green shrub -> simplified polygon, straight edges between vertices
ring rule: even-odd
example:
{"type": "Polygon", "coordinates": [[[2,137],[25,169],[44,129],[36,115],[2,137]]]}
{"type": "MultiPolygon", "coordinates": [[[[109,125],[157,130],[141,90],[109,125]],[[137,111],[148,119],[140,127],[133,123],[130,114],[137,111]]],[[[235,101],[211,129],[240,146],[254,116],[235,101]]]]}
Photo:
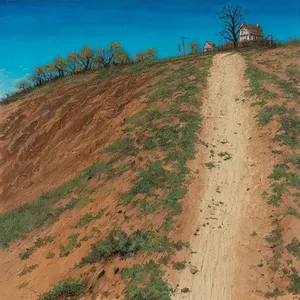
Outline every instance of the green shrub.
{"type": "Polygon", "coordinates": [[[23,276],[26,275],[26,274],[31,272],[38,267],[38,264],[33,264],[35,265],[30,265],[29,267],[25,267],[21,273],[19,273],[19,276],[23,276]]]}
{"type": "Polygon", "coordinates": [[[295,118],[287,117],[281,117],[280,122],[281,126],[278,131],[282,133],[276,135],[274,139],[274,141],[279,141],[287,145],[292,148],[296,149],[300,148],[300,117],[293,117],[295,118]]]}
{"type": "Polygon", "coordinates": [[[92,245],[92,250],[90,254],[82,259],[79,265],[81,267],[87,264],[93,263],[98,261],[104,258],[110,257],[115,255],[126,256],[134,255],[145,246],[146,241],[148,238],[147,233],[139,231],[135,232],[129,236],[125,233],[121,231],[111,231],[106,239],[97,243],[92,245]]]}
{"type": "Polygon", "coordinates": [[[288,247],[286,247],[289,252],[293,254],[292,255],[296,257],[297,260],[300,260],[300,244],[299,240],[295,237],[294,237],[291,242],[291,243],[286,246],[288,247]]]}
{"type": "Polygon", "coordinates": [[[258,118],[258,123],[261,127],[262,126],[269,124],[272,121],[274,116],[277,115],[282,115],[288,112],[288,109],[286,108],[286,104],[284,104],[281,106],[277,105],[267,106],[263,107],[256,116],[257,120],[258,118]]]}
{"type": "Polygon", "coordinates": [[[182,270],[186,267],[185,262],[173,262],[172,265],[173,265],[173,269],[178,270],[182,270]]]}
{"type": "Polygon", "coordinates": [[[293,274],[289,276],[290,282],[290,287],[289,289],[291,293],[296,294],[300,294],[300,278],[298,274],[296,269],[293,266],[292,270],[293,274]]]}
{"type": "Polygon", "coordinates": [[[92,165],[86,169],[85,169],[83,173],[85,177],[91,178],[95,177],[98,173],[103,173],[110,167],[109,163],[105,162],[96,162],[96,163],[92,165]]]}
{"type": "Polygon", "coordinates": [[[78,266],[83,267],[84,265],[94,263],[101,260],[101,259],[111,257],[117,255],[124,257],[128,256],[132,256],[136,254],[142,250],[147,250],[150,255],[155,252],[162,253],[162,252],[173,253],[175,249],[180,251],[184,245],[181,241],[175,242],[170,241],[166,236],[156,236],[154,232],[149,231],[145,232],[138,230],[129,235],[122,231],[118,230],[113,230],[115,231],[110,232],[106,239],[95,244],[91,245],[91,253],[84,257],[82,259],[78,266]]]}
{"type": "Polygon", "coordinates": [[[109,146],[103,150],[103,153],[116,153],[118,152],[124,154],[128,156],[135,156],[138,154],[139,150],[134,144],[134,140],[130,138],[126,138],[126,139],[121,140],[109,146]]]}
{"type": "Polygon", "coordinates": [[[77,241],[77,237],[78,238],[80,234],[73,234],[68,237],[69,243],[66,245],[61,245],[60,250],[60,257],[68,256],[74,248],[79,248],[81,245],[81,243],[77,241]]]}
{"type": "Polygon", "coordinates": [[[82,295],[85,291],[85,285],[82,281],[78,279],[74,279],[70,277],[65,280],[61,280],[53,289],[39,296],[38,300],[51,300],[64,299],[68,299],[68,297],[74,297],[82,295]]]}
{"type": "Polygon", "coordinates": [[[273,297],[277,298],[278,296],[282,296],[285,294],[277,288],[275,288],[273,292],[266,293],[265,296],[265,297],[269,299],[271,298],[275,298],[273,297]]]}
{"type": "Polygon", "coordinates": [[[8,247],[10,242],[20,238],[24,238],[28,233],[37,228],[43,225],[46,221],[52,217],[51,213],[53,209],[54,204],[64,197],[70,194],[78,185],[82,177],[76,177],[58,188],[48,192],[39,197],[36,201],[31,204],[26,204],[5,214],[0,214],[0,247],[3,248],[8,247]]]}
{"type": "Polygon", "coordinates": [[[54,258],[55,257],[55,253],[51,252],[49,252],[46,257],[48,259],[54,258]]]}
{"type": "Polygon", "coordinates": [[[25,260],[29,258],[31,256],[35,249],[34,247],[29,247],[31,248],[27,248],[24,252],[20,253],[20,255],[19,255],[21,259],[21,260],[25,260]]]}
{"type": "Polygon", "coordinates": [[[171,294],[172,290],[168,282],[163,280],[162,276],[166,273],[160,269],[160,265],[156,264],[151,259],[148,263],[142,266],[136,264],[131,268],[125,269],[122,273],[122,277],[126,285],[126,300],[155,300],[159,299],[164,300],[171,300],[171,294]]]}

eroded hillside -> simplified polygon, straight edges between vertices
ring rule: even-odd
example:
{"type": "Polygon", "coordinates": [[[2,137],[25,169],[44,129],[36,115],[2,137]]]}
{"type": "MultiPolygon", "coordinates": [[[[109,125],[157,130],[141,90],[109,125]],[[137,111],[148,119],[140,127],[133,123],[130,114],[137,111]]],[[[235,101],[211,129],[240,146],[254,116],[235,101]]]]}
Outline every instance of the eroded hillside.
{"type": "Polygon", "coordinates": [[[3,132],[1,139],[0,264],[0,299],[68,299],[74,296],[83,299],[191,299],[204,300],[279,299],[290,300],[299,298],[300,290],[300,225],[299,182],[300,108],[300,73],[299,46],[293,46],[243,53],[220,53],[214,56],[189,56],[113,69],[109,72],[91,73],[69,77],[28,93],[17,101],[1,107],[1,125],[3,132]]]}
{"type": "Polygon", "coordinates": [[[56,299],[79,294],[88,299],[117,298],[140,299],[154,295],[159,298],[169,299],[177,271],[170,277],[170,269],[179,270],[185,265],[181,260],[188,247],[185,231],[190,229],[185,220],[195,213],[184,199],[192,175],[186,163],[195,155],[194,145],[201,128],[201,118],[199,110],[211,58],[194,56],[183,59],[175,59],[150,65],[138,65],[123,69],[115,76],[101,80],[101,73],[72,77],[44,87],[26,95],[22,100],[1,107],[3,132],[1,147],[1,187],[2,191],[0,224],[1,264],[1,299],[35,299],[57,285],[51,293],[43,295],[40,299],[56,299]]]}

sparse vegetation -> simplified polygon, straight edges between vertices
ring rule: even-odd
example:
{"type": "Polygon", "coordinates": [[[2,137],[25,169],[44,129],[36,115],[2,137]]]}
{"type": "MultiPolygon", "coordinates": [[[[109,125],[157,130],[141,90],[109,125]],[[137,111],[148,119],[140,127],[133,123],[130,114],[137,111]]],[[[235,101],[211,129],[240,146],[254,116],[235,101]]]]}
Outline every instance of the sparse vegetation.
{"type": "Polygon", "coordinates": [[[31,204],[26,204],[16,209],[5,214],[0,214],[0,247],[5,248],[12,241],[20,238],[24,238],[29,232],[38,227],[39,227],[52,217],[51,211],[53,210],[53,205],[59,201],[59,200],[68,195],[77,187],[82,177],[76,177],[58,188],[48,192],[39,197],[36,201],[31,204]]]}
{"type": "Polygon", "coordinates": [[[29,283],[31,282],[27,281],[23,283],[18,286],[18,289],[22,289],[29,285],[29,283]]]}
{"type": "MultiPolygon", "coordinates": [[[[296,237],[287,243],[282,235],[283,231],[282,225],[284,218],[288,215],[292,215],[299,219],[300,214],[297,210],[298,204],[297,192],[300,188],[300,183],[297,170],[299,165],[298,155],[300,131],[297,105],[300,94],[300,90],[295,84],[299,81],[298,66],[293,63],[284,68],[283,61],[276,60],[276,65],[272,64],[271,61],[260,61],[261,64],[265,64],[269,69],[273,69],[274,72],[264,72],[257,67],[252,63],[250,54],[245,54],[248,63],[247,74],[250,81],[250,89],[247,93],[247,95],[258,97],[256,103],[261,105],[256,116],[258,124],[262,127],[272,122],[274,123],[273,128],[276,127],[276,131],[271,141],[276,143],[276,150],[272,150],[272,154],[276,154],[276,160],[281,159],[281,163],[274,165],[273,172],[269,177],[270,181],[270,192],[265,192],[261,195],[270,204],[274,205],[277,218],[274,222],[275,228],[267,238],[272,248],[276,249],[270,262],[270,269],[279,276],[286,275],[290,281],[289,293],[300,293],[300,281],[297,271],[293,266],[292,255],[296,260],[300,259],[299,242],[296,237]],[[276,94],[272,91],[274,86],[281,91],[276,94]],[[290,197],[295,197],[293,204],[289,203],[290,197]],[[279,259],[284,255],[289,258],[284,261],[279,259]],[[287,76],[294,82],[281,79],[287,76]],[[281,146],[287,146],[289,151],[286,151],[286,147],[281,146]],[[266,88],[269,83],[270,89],[266,88]],[[281,213],[286,210],[285,214],[281,213]],[[280,150],[277,150],[279,145],[280,150]]],[[[268,298],[276,298],[283,295],[284,292],[275,287],[274,291],[264,294],[268,298]]],[[[293,57],[282,52],[276,52],[275,55],[280,57],[286,61],[293,57]]],[[[292,41],[284,45],[279,43],[278,46],[291,47],[298,44],[299,45],[298,41],[292,41]]]]}
{"type": "Polygon", "coordinates": [[[143,266],[135,265],[131,268],[126,269],[122,272],[122,276],[124,281],[126,285],[126,299],[131,300],[139,300],[158,299],[171,300],[170,294],[172,290],[170,285],[161,278],[166,273],[160,269],[160,265],[156,264],[151,260],[143,266]]]}
{"type": "Polygon", "coordinates": [[[77,297],[81,295],[85,292],[85,285],[82,281],[78,279],[74,279],[70,277],[65,280],[61,280],[52,290],[39,296],[38,300],[50,300],[63,299],[67,299],[70,297],[77,297]]]}
{"type": "Polygon", "coordinates": [[[292,274],[289,276],[290,282],[290,284],[289,291],[294,294],[300,294],[300,277],[297,271],[293,266],[291,269],[292,270],[292,274]]]}
{"type": "Polygon", "coordinates": [[[185,266],[185,262],[173,262],[172,265],[173,265],[173,269],[178,270],[182,270],[184,269],[186,265],[185,266]]]}
{"type": "Polygon", "coordinates": [[[173,253],[174,249],[182,249],[183,245],[181,242],[174,243],[169,241],[167,237],[162,236],[158,237],[155,236],[154,232],[148,232],[136,231],[130,235],[128,235],[124,232],[115,230],[111,232],[106,239],[97,243],[92,245],[92,250],[90,254],[82,259],[79,265],[79,267],[96,262],[104,258],[113,257],[111,256],[118,255],[124,257],[128,256],[132,256],[136,254],[143,249],[148,251],[149,253],[158,252],[162,252],[173,253]]]}
{"type": "Polygon", "coordinates": [[[94,216],[90,213],[86,213],[76,224],[73,228],[80,228],[88,225],[91,221],[101,218],[108,208],[108,206],[104,208],[99,210],[99,212],[94,216]]]}
{"type": "Polygon", "coordinates": [[[81,243],[77,240],[80,234],[73,234],[68,237],[69,243],[65,245],[61,245],[60,250],[60,257],[68,256],[74,248],[79,248],[81,245],[81,243]]]}
{"type": "Polygon", "coordinates": [[[297,260],[300,260],[300,244],[299,240],[295,237],[294,237],[291,242],[291,243],[286,246],[288,247],[286,247],[289,252],[293,254],[292,255],[296,257],[297,260]]]}
{"type": "Polygon", "coordinates": [[[209,163],[205,163],[205,166],[209,168],[210,169],[217,167],[215,166],[217,165],[213,162],[207,162],[209,163]]]}
{"type": "Polygon", "coordinates": [[[231,154],[230,154],[227,152],[222,152],[217,155],[220,156],[224,161],[228,160],[232,158],[231,154]]]}
{"type": "Polygon", "coordinates": [[[49,252],[46,257],[48,259],[54,258],[55,257],[55,253],[51,252],[49,252]]]}
{"type": "MultiPolygon", "coordinates": [[[[118,178],[130,167],[134,173],[134,178],[130,178],[129,187],[117,200],[120,207],[120,218],[125,220],[128,227],[131,231],[135,228],[140,228],[139,224],[130,225],[132,221],[143,220],[143,215],[162,214],[161,221],[148,226],[153,232],[136,231],[130,234],[126,233],[121,230],[113,231],[105,238],[92,245],[90,253],[81,260],[79,266],[97,262],[116,255],[123,257],[131,256],[143,251],[150,255],[155,252],[160,253],[166,259],[161,259],[161,263],[168,264],[170,259],[169,254],[188,246],[180,242],[170,241],[167,237],[169,231],[178,226],[176,219],[182,209],[182,202],[187,192],[190,179],[190,171],[187,164],[189,160],[193,159],[196,152],[195,147],[202,120],[198,110],[201,103],[196,94],[199,90],[196,85],[205,83],[207,72],[211,62],[211,58],[201,57],[202,67],[198,68],[178,58],[176,72],[167,68],[161,68],[159,75],[161,79],[149,87],[149,96],[143,104],[144,108],[129,118],[124,119],[124,133],[121,139],[105,148],[102,152],[107,161],[99,161],[84,170],[73,180],[61,187],[45,194],[36,207],[31,207],[38,202],[25,206],[18,216],[9,215],[14,220],[30,220],[30,225],[24,224],[17,227],[8,227],[8,216],[2,221],[0,217],[0,228],[6,228],[6,235],[4,240],[7,244],[15,239],[24,237],[33,230],[57,218],[68,209],[79,209],[87,203],[91,206],[95,206],[97,194],[101,192],[101,188],[105,189],[106,180],[118,178]],[[132,207],[140,208],[140,213],[133,215],[127,212],[132,207]],[[154,108],[152,103],[163,104],[160,108],[154,108]],[[40,222],[34,222],[37,217],[42,218],[40,222]],[[64,204],[72,197],[74,201],[64,204]],[[121,206],[128,205],[128,209],[121,206]],[[33,213],[28,216],[28,211],[33,213]]],[[[155,276],[150,280],[149,276],[145,281],[138,283],[134,280],[128,279],[126,295],[131,299],[150,299],[151,295],[159,297],[163,295],[165,300],[170,298],[171,287],[163,280],[155,276]],[[136,283],[138,288],[132,291],[136,283]]],[[[80,243],[96,237],[100,230],[95,225],[91,231],[86,231],[81,239],[78,233],[70,235],[60,248],[59,257],[68,256],[75,248],[80,247],[80,243]]],[[[80,229],[87,226],[91,227],[96,218],[100,218],[105,213],[104,209],[95,214],[85,209],[71,227],[80,229]]],[[[46,252],[45,256],[49,259],[54,257],[54,252],[46,252]]],[[[146,65],[141,63],[139,67],[141,72],[146,65]]],[[[181,268],[180,263],[175,263],[174,267],[181,268]]],[[[119,224],[115,222],[114,225],[117,229],[119,224]]],[[[149,274],[153,273],[149,268],[149,274]]],[[[0,242],[2,237],[0,232],[0,242]]],[[[74,297],[70,295],[65,297],[74,297]]]]}
{"type": "Polygon", "coordinates": [[[27,267],[26,266],[20,274],[19,272],[19,276],[23,276],[31,272],[38,267],[38,264],[33,264],[35,265],[31,265],[27,267]]]}
{"type": "Polygon", "coordinates": [[[265,296],[266,298],[271,299],[269,298],[274,298],[274,297],[276,298],[280,296],[282,296],[285,294],[277,288],[275,288],[273,292],[266,293],[265,296]]]}
{"type": "Polygon", "coordinates": [[[36,249],[51,243],[54,241],[55,236],[51,235],[43,238],[39,238],[35,241],[34,246],[31,247],[26,249],[24,252],[20,253],[20,258],[23,260],[28,259],[36,249]]]}

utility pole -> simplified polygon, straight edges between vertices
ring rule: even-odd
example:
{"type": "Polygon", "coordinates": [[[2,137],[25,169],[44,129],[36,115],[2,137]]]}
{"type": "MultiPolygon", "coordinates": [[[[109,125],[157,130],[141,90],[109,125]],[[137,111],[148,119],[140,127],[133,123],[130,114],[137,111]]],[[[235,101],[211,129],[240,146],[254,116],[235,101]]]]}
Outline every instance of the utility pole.
{"type": "Polygon", "coordinates": [[[181,37],[182,41],[182,52],[184,56],[185,54],[185,45],[184,40],[187,38],[185,37],[181,37]]]}

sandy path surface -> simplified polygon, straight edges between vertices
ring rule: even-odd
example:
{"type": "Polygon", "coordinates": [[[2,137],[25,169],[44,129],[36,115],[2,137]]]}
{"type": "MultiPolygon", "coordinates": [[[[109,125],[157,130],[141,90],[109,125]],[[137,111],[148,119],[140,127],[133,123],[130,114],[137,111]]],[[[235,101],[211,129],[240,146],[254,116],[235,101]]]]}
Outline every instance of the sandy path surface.
{"type": "MultiPolygon", "coordinates": [[[[238,299],[234,296],[234,287],[236,283],[235,276],[238,249],[243,242],[239,239],[241,227],[246,226],[243,216],[253,201],[252,189],[254,185],[251,169],[251,156],[250,151],[252,118],[249,113],[249,106],[244,103],[244,93],[247,83],[244,78],[245,62],[239,54],[219,54],[214,57],[208,80],[208,98],[204,101],[202,113],[205,117],[202,138],[208,145],[208,154],[199,154],[200,159],[193,162],[194,166],[191,168],[202,170],[199,178],[191,186],[189,197],[198,197],[200,204],[198,219],[194,221],[195,233],[191,239],[191,249],[196,252],[189,255],[188,262],[199,270],[196,274],[192,274],[190,266],[182,271],[177,292],[173,299],[224,300],[238,299]],[[225,160],[226,156],[222,159],[218,154],[226,151],[232,158],[225,160]],[[212,168],[203,167],[203,163],[213,162],[217,166],[212,168]],[[189,292],[182,292],[181,288],[188,288],[189,292]]],[[[260,197],[255,201],[261,201],[260,197]]],[[[249,228],[250,233],[253,228],[249,228]]]]}

